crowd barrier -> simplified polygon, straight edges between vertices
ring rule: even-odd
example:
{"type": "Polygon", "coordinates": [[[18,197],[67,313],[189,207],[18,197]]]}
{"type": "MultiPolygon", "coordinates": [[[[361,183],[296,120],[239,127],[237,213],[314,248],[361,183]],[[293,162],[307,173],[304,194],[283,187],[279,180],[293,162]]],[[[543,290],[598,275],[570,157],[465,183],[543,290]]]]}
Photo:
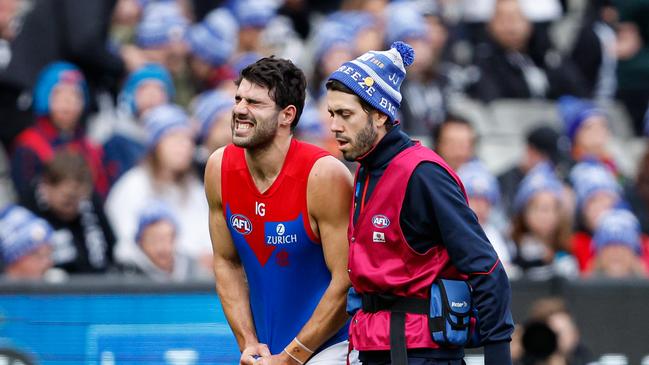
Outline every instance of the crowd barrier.
{"type": "MultiPolygon", "coordinates": [[[[189,365],[196,364],[237,364],[239,355],[235,340],[229,329],[212,283],[165,284],[139,280],[100,276],[77,278],[60,284],[0,282],[0,364],[29,365],[90,364],[103,365],[148,364],[189,365]]],[[[565,299],[579,326],[583,340],[598,358],[622,360],[625,356],[628,364],[649,364],[649,281],[587,281],[571,282],[554,280],[545,282],[516,281],[512,283],[513,295],[513,316],[518,323],[524,322],[531,304],[538,298],[557,295],[565,299]]],[[[468,364],[479,364],[479,355],[470,358],[468,364]]]]}

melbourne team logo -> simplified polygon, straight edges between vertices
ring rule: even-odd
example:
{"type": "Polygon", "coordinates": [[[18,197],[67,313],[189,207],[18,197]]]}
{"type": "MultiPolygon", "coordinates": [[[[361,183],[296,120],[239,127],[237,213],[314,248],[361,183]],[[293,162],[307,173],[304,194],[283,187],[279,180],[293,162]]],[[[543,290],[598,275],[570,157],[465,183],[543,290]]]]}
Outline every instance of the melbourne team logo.
{"type": "Polygon", "coordinates": [[[278,266],[282,267],[286,267],[290,265],[289,257],[289,253],[287,250],[283,249],[279,251],[278,251],[275,257],[276,257],[276,262],[278,266]]]}
{"type": "Polygon", "coordinates": [[[245,235],[249,235],[252,231],[252,224],[250,220],[246,217],[240,214],[236,214],[231,216],[230,221],[230,225],[239,233],[245,235]]]}
{"type": "Polygon", "coordinates": [[[381,229],[387,228],[390,224],[390,222],[389,218],[384,215],[374,215],[372,218],[372,223],[374,227],[381,229]]]}

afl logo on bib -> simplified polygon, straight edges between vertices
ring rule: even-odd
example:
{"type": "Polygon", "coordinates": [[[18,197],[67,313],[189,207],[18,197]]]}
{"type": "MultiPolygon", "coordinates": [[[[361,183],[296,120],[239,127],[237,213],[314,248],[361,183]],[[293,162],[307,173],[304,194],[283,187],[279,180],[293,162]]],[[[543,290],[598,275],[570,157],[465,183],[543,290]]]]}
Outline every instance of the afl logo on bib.
{"type": "Polygon", "coordinates": [[[390,220],[384,215],[376,215],[372,217],[372,222],[373,226],[380,229],[387,228],[390,224],[390,220]]]}
{"type": "Polygon", "coordinates": [[[244,216],[239,214],[234,214],[236,215],[231,216],[230,221],[231,226],[239,233],[245,235],[249,235],[252,231],[252,226],[251,222],[248,218],[244,216]]]}

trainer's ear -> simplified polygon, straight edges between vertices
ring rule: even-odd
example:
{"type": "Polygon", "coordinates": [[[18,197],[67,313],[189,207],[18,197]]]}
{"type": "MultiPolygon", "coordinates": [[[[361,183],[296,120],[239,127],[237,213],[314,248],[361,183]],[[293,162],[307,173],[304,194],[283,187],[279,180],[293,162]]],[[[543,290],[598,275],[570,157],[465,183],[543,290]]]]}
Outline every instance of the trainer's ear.
{"type": "Polygon", "coordinates": [[[372,119],[374,124],[376,128],[380,128],[385,127],[388,122],[388,116],[376,110],[372,110],[372,119]]]}
{"type": "Polygon", "coordinates": [[[281,110],[279,114],[279,124],[282,125],[287,125],[289,128],[295,119],[297,114],[297,110],[295,106],[293,105],[288,105],[288,106],[281,110]]]}

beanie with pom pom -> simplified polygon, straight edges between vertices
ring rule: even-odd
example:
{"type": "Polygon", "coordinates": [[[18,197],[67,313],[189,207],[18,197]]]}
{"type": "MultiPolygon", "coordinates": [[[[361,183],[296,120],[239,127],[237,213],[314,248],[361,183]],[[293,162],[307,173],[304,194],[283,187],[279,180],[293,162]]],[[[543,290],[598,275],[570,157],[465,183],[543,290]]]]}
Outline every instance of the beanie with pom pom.
{"type": "Polygon", "coordinates": [[[405,67],[410,66],[414,60],[414,51],[410,45],[397,41],[392,44],[390,49],[386,51],[370,51],[351,61],[345,63],[341,66],[330,76],[328,80],[337,80],[349,88],[357,95],[379,111],[387,115],[391,122],[396,120],[402,97],[400,91],[401,85],[406,75],[405,67]]]}

